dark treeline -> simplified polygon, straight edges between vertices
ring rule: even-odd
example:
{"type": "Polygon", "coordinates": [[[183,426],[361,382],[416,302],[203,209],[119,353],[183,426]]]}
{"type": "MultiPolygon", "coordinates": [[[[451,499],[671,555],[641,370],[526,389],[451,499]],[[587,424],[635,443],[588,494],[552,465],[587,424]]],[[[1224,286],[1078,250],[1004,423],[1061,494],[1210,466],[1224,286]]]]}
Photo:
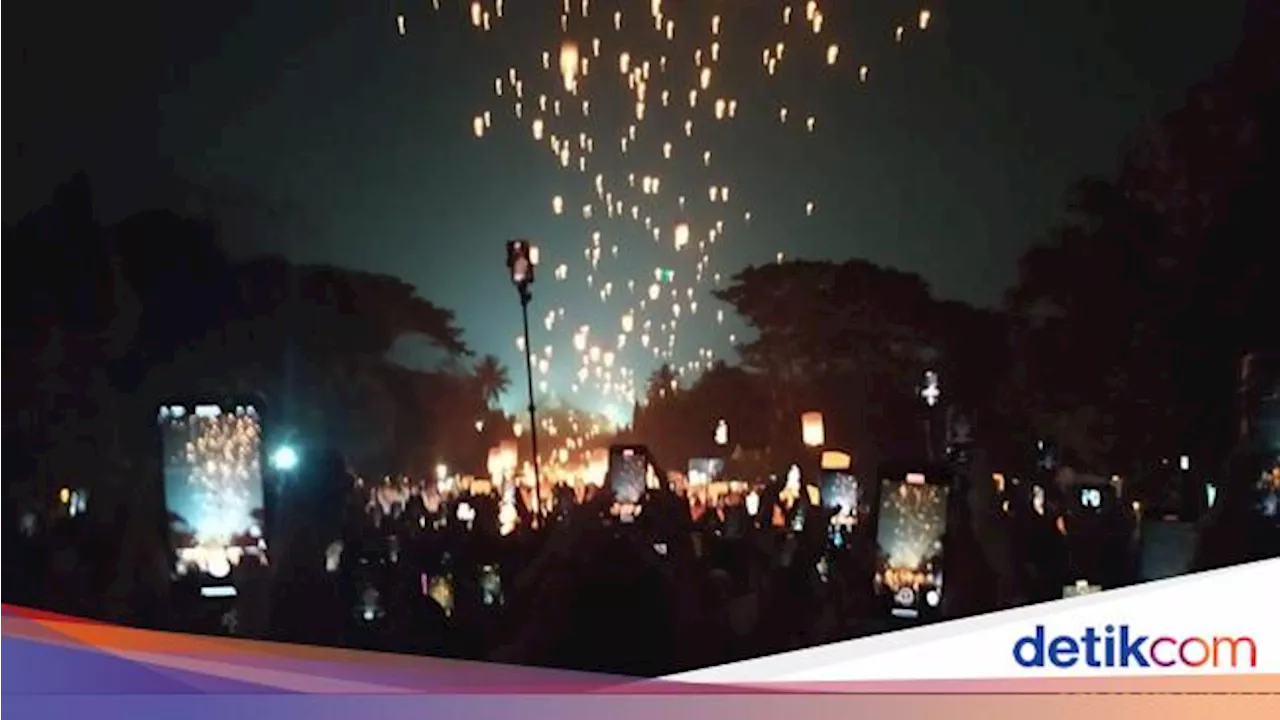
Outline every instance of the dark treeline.
{"type": "Polygon", "coordinates": [[[442,456],[470,472],[483,468],[486,449],[511,431],[507,419],[490,405],[509,382],[506,369],[490,356],[474,362],[451,313],[418,296],[412,286],[395,278],[333,267],[296,265],[275,256],[234,261],[222,248],[215,223],[160,211],[142,213],[105,227],[95,222],[89,180],[79,176],[58,190],[52,204],[5,231],[5,241],[23,249],[21,280],[8,286],[5,337],[5,480],[7,497],[47,503],[64,483],[89,489],[97,507],[157,510],[159,478],[154,414],[162,401],[249,398],[264,409],[279,440],[339,448],[356,469],[368,474],[403,472],[427,475],[442,456]],[[412,369],[388,359],[399,341],[414,336],[427,339],[444,359],[432,370],[412,369]]]}
{"type": "Polygon", "coordinates": [[[1234,394],[1241,357],[1245,352],[1274,350],[1280,339],[1275,313],[1280,302],[1280,230],[1274,202],[1279,197],[1280,72],[1271,22],[1257,22],[1235,56],[1189,92],[1185,105],[1138,135],[1112,178],[1085,178],[1069,189],[1065,220],[1020,259],[1018,280],[999,309],[985,310],[936,299],[922,278],[861,262],[798,262],[746,268],[719,295],[757,331],[754,339],[739,347],[743,367],[716,367],[685,388],[673,384],[670,368],[661,368],[650,381],[646,406],[637,409],[636,431],[672,461],[712,452],[716,419],[726,419],[735,444],[770,449],[770,457],[794,457],[800,443],[799,414],[809,409],[824,412],[829,440],[853,452],[860,467],[871,470],[884,457],[918,456],[925,450],[918,395],[925,369],[939,371],[944,402],[974,415],[977,435],[995,462],[1006,468],[1026,467],[1036,439],[1054,439],[1081,467],[1135,478],[1162,459],[1186,452],[1205,466],[1220,466],[1234,441],[1234,394]]]}

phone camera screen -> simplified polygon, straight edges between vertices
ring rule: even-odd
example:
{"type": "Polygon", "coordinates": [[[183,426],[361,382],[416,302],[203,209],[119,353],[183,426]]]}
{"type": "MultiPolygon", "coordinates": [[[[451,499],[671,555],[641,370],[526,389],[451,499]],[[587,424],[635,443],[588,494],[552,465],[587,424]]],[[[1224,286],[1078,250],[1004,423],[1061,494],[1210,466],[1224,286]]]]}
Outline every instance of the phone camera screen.
{"type": "Polygon", "coordinates": [[[1103,505],[1103,495],[1101,490],[1097,488],[1090,488],[1086,487],[1079,490],[1079,501],[1081,506],[1087,509],[1098,511],[1102,509],[1103,505]]]}
{"type": "Polygon", "coordinates": [[[857,479],[849,473],[836,471],[828,471],[823,474],[820,490],[821,502],[824,508],[836,511],[831,523],[850,525],[857,524],[859,495],[857,479]]]}
{"type": "Polygon", "coordinates": [[[500,606],[504,603],[500,569],[495,565],[482,565],[480,576],[480,583],[482,594],[482,601],[485,606],[500,606]]]}
{"type": "Polygon", "coordinates": [[[621,448],[611,453],[610,470],[610,483],[616,502],[623,505],[635,505],[639,503],[645,491],[648,466],[646,455],[634,448],[621,448]]]}
{"type": "Polygon", "coordinates": [[[425,596],[437,603],[445,613],[446,617],[451,616],[454,609],[454,593],[452,577],[447,574],[436,576],[430,576],[422,573],[421,580],[425,596]]]}
{"type": "Polygon", "coordinates": [[[926,483],[922,475],[911,473],[903,480],[882,480],[876,543],[877,549],[874,582],[876,594],[888,600],[891,614],[897,617],[916,618],[922,615],[935,613],[940,609],[943,589],[943,543],[946,527],[949,490],[947,486],[926,483]]]}
{"type": "MultiPolygon", "coordinates": [[[[211,403],[166,405],[158,409],[157,421],[163,455],[163,485],[170,535],[177,562],[175,571],[178,575],[197,574],[215,581],[228,582],[233,570],[244,557],[264,558],[267,547],[261,520],[265,505],[262,460],[263,421],[253,405],[225,405],[211,403]]],[[[75,514],[84,508],[85,500],[79,493],[69,493],[63,502],[75,514]]],[[[290,450],[287,457],[281,453],[276,465],[298,460],[290,450]]]]}

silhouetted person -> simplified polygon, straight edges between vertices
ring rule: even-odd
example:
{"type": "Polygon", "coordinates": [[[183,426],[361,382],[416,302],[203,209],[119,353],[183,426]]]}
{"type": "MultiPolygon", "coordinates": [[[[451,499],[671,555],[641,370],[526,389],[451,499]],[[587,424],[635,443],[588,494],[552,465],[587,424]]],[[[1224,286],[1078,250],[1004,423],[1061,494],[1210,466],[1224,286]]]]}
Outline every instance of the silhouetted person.
{"type": "Polygon", "coordinates": [[[345,547],[337,568],[331,568],[331,545],[344,542],[345,509],[352,484],[341,456],[332,450],[304,458],[305,465],[294,480],[294,485],[282,493],[280,537],[276,545],[270,600],[269,635],[276,640],[306,644],[343,645],[347,642],[355,601],[351,572],[354,559],[345,547]]]}

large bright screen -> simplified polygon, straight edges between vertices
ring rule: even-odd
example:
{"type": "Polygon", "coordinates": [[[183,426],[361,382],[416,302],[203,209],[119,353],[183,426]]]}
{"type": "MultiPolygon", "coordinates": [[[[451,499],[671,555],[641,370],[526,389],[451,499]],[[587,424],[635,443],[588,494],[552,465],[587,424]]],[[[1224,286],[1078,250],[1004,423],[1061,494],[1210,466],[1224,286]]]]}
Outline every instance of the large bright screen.
{"type": "Polygon", "coordinates": [[[164,459],[164,489],[172,540],[178,559],[178,572],[197,570],[219,577],[228,573],[244,554],[265,551],[262,526],[264,499],[261,465],[262,425],[256,409],[250,405],[223,406],[211,404],[193,405],[166,405],[160,409],[158,416],[164,459]]]}

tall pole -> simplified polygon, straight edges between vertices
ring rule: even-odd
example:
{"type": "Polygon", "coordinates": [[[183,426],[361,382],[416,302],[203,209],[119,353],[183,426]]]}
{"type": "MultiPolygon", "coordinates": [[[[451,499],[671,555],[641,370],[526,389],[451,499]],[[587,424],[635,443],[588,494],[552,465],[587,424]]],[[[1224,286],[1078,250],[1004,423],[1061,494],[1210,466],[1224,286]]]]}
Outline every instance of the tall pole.
{"type": "Polygon", "coordinates": [[[538,424],[536,418],[536,408],[534,388],[528,308],[531,298],[531,294],[526,284],[520,284],[519,289],[521,303],[524,339],[524,351],[526,363],[528,393],[533,470],[534,474],[533,513],[535,518],[540,518],[540,469],[538,445],[538,424]]]}

